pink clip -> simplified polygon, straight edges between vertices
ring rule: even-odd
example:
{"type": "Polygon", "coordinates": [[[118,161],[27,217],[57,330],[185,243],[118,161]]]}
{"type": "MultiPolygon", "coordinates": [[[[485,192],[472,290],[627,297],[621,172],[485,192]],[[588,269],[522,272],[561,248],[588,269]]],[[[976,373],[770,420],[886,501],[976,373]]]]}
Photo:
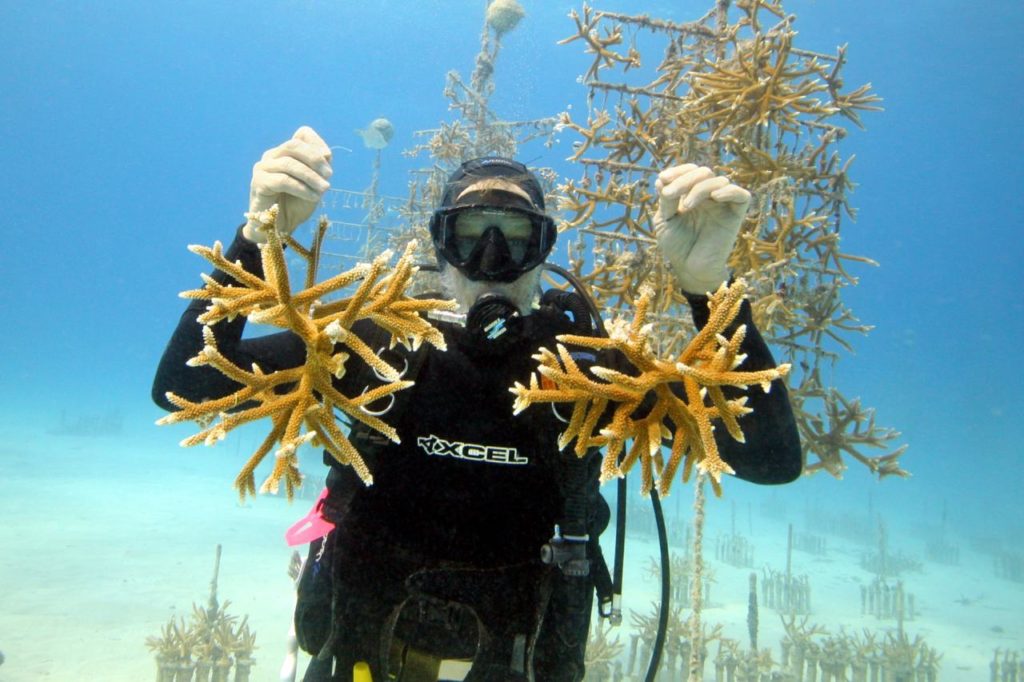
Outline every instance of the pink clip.
{"type": "Polygon", "coordinates": [[[327,535],[335,526],[321,515],[321,509],[329,490],[325,487],[320,494],[317,500],[308,514],[290,527],[285,534],[285,539],[289,547],[309,543],[327,535]]]}

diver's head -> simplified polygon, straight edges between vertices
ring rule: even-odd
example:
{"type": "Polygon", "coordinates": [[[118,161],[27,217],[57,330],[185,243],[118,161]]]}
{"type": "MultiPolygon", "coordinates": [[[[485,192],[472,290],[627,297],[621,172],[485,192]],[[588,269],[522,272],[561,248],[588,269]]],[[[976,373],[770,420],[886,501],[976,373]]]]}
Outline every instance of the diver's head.
{"type": "Polygon", "coordinates": [[[544,213],[544,195],[539,181],[523,164],[501,157],[485,157],[464,162],[449,178],[440,206],[431,219],[430,230],[444,281],[462,308],[467,308],[484,293],[499,293],[512,299],[523,313],[528,311],[539,285],[540,267],[554,246],[556,234],[553,220],[544,213]]]}

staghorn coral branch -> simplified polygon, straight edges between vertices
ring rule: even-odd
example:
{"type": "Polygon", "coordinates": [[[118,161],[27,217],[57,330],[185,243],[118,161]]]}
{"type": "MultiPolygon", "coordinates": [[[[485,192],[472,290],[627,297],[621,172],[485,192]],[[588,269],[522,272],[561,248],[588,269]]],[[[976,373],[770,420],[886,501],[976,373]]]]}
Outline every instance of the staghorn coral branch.
{"type": "Polygon", "coordinates": [[[733,471],[720,457],[713,433],[715,420],[723,422],[732,437],[743,440],[738,418],[750,412],[745,397],[727,401],[720,386],[748,387],[759,384],[765,391],[772,381],[788,374],[789,365],[755,372],[739,372],[734,369],[743,359],[736,354],[746,330],[741,326],[729,339],[723,334],[738,312],[747,286],[741,278],[728,287],[724,285],[709,299],[711,314],[707,326],[693,338],[680,355],[670,361],[657,358],[650,347],[651,325],[646,322],[653,292],[648,288],[642,290],[633,321],[618,320],[609,324],[609,338],[560,335],[557,355],[543,348],[535,357],[539,363],[537,373],[555,388],[544,388],[534,374],[528,387],[518,382],[510,390],[515,396],[516,413],[534,403],[557,402],[573,403],[573,414],[558,443],[563,449],[575,440],[575,454],[582,457],[592,447],[606,447],[602,468],[602,479],[625,475],[638,460],[641,465],[641,486],[646,493],[656,486],[660,495],[667,494],[678,466],[685,461],[683,480],[687,480],[693,465],[709,475],[718,493],[722,475],[733,471]],[[588,377],[573,360],[566,345],[621,352],[634,372],[627,373],[600,366],[591,367],[588,377]],[[656,399],[644,416],[638,416],[650,391],[656,399]],[[667,463],[661,458],[661,445],[667,441],[672,441],[667,463]],[[634,441],[624,458],[619,459],[627,440],[634,441]],[[615,405],[610,420],[606,420],[608,405],[615,405]],[[598,430],[603,419],[608,422],[598,430]]]}
{"type": "MultiPolygon", "coordinates": [[[[415,348],[424,341],[443,349],[443,336],[419,314],[434,309],[453,309],[453,302],[430,299],[411,299],[404,294],[416,269],[411,262],[417,243],[411,242],[397,264],[389,270],[390,252],[317,284],[307,275],[305,289],[292,293],[283,252],[284,238],[275,230],[276,206],[259,216],[268,241],[261,246],[264,278],[244,271],[239,264],[226,261],[220,243],[211,248],[195,246],[192,250],[235,279],[237,285],[224,286],[204,276],[205,287],[183,293],[183,297],[211,301],[199,321],[204,324],[204,348],[188,362],[191,366],[210,365],[242,386],[229,396],[195,403],[170,393],[167,399],[179,409],[157,421],[158,425],[192,420],[209,425],[181,443],[185,446],[216,443],[239,425],[267,418],[271,423],[270,432],[239,473],[234,485],[242,498],[255,493],[255,469],[272,450],[276,456],[273,469],[259,489],[275,493],[283,480],[290,500],[301,481],[296,451],[307,442],[325,448],[339,463],[352,466],[366,484],[372,483],[371,473],[337,422],[336,411],[363,423],[397,442],[398,434],[391,426],[362,409],[368,404],[411,386],[412,382],[399,380],[399,374],[351,330],[358,320],[369,319],[390,333],[391,343],[415,348]],[[306,346],[306,359],[302,366],[266,374],[256,365],[249,372],[235,365],[219,351],[210,325],[239,315],[295,333],[306,346]],[[333,382],[342,377],[351,355],[356,355],[386,378],[386,384],[357,396],[345,396],[333,382]],[[359,281],[354,295],[325,305],[321,299],[359,281]]],[[[311,248],[299,250],[311,269],[318,262],[322,227],[311,248]]]]}

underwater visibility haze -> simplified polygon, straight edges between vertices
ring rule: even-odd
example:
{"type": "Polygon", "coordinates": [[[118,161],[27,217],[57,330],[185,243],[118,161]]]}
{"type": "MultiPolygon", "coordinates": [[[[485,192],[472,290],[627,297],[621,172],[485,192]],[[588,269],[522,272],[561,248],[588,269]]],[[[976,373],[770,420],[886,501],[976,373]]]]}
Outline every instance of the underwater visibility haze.
{"type": "MultiPolygon", "coordinates": [[[[286,0],[249,2],[41,2],[0,8],[4,210],[2,375],[0,516],[0,681],[161,679],[160,661],[219,657],[221,679],[278,680],[289,650],[294,560],[283,533],[310,510],[326,475],[319,450],[297,438],[295,452],[244,468],[272,428],[268,419],[226,430],[215,447],[179,447],[212,422],[154,425],[164,414],[149,398],[155,368],[185,305],[178,292],[199,289],[212,266],[186,247],[230,242],[246,210],[251,169],[262,153],[308,124],[332,146],[334,175],[319,214],[328,216],[315,279],[320,282],[394,249],[375,277],[433,257],[425,227],[444,177],[463,159],[491,152],[513,155],[542,174],[560,235],[551,260],[581,277],[609,319],[650,321],[653,354],[674,360],[715,354],[717,340],[694,346],[685,300],[674,294],[649,232],[654,172],[674,162],[709,163],[755,195],[731,263],[790,385],[807,459],[806,474],[786,486],[756,486],[731,477],[681,476],[685,468],[714,459],[695,445],[672,477],[649,476],[644,462],[630,471],[623,621],[617,628],[594,616],[587,680],[645,680],[659,618],[661,559],[648,489],[657,488],[668,529],[673,586],[659,680],[696,679],[692,642],[706,646],[702,679],[816,679],[877,679],[1004,680],[1024,677],[1024,523],[1019,339],[1022,335],[1022,136],[1016,95],[1024,86],[1024,6],[1005,0],[987,3],[791,0],[542,2],[538,0],[286,0]],[[281,482],[278,494],[237,495],[233,482],[254,493],[268,476],[281,482]]],[[[611,436],[575,425],[573,448],[664,436],[635,424],[611,436]]],[[[277,255],[299,290],[309,261],[294,243],[277,255]]],[[[402,292],[390,292],[394,327],[428,342],[430,334],[401,316],[402,292]]],[[[516,388],[517,409],[546,409],[545,394],[516,388]]],[[[316,217],[295,234],[305,247],[314,242],[316,217]]],[[[638,350],[633,366],[669,372],[638,350]]],[[[311,342],[345,336],[325,323],[311,342]]],[[[601,541],[611,562],[615,519],[601,541]]],[[[601,490],[615,507],[613,480],[601,490]]],[[[549,377],[564,370],[550,355],[549,377]]]]}

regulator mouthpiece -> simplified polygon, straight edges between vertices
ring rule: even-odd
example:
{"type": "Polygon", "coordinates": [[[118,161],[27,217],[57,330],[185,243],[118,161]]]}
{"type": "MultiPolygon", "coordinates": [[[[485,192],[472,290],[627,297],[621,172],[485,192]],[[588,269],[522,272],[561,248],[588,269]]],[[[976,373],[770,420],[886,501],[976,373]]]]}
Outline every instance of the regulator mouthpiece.
{"type": "Polygon", "coordinates": [[[480,297],[469,310],[466,319],[466,328],[478,348],[500,351],[512,344],[519,338],[522,325],[522,318],[516,305],[511,299],[499,294],[489,293],[480,297]]]}

